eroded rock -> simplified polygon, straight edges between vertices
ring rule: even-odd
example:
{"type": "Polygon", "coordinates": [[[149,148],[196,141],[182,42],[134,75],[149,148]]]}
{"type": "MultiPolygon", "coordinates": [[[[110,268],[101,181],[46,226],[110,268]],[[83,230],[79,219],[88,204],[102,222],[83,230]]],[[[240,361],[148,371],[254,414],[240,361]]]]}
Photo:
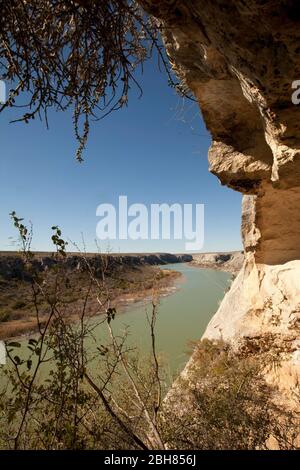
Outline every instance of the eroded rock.
{"type": "Polygon", "coordinates": [[[144,7],[160,21],[170,61],[178,75],[197,98],[207,127],[213,137],[209,154],[210,170],[219,178],[220,182],[244,194],[242,221],[242,232],[245,256],[244,266],[208,327],[204,336],[208,338],[218,338],[222,336],[237,347],[243,348],[255,338],[255,349],[260,349],[259,342],[272,349],[276,341],[276,350],[286,366],[278,370],[277,377],[284,387],[295,387],[299,379],[300,353],[299,344],[300,254],[300,107],[292,103],[292,83],[300,78],[300,13],[299,2],[295,0],[268,1],[254,0],[217,0],[213,2],[198,0],[191,2],[181,0],[167,1],[141,0],[144,7]],[[286,369],[291,380],[287,380],[286,369]]]}

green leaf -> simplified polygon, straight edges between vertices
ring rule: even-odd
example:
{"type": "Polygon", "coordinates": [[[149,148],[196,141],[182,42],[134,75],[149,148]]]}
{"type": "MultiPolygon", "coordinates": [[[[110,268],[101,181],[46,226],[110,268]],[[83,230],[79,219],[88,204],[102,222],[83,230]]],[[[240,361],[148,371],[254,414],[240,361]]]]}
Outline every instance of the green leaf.
{"type": "Polygon", "coordinates": [[[28,343],[31,345],[36,345],[37,344],[37,340],[33,338],[29,339],[28,343]]]}
{"type": "Polygon", "coordinates": [[[19,356],[15,356],[14,359],[15,363],[19,365],[21,364],[21,360],[19,356]]]}
{"type": "Polygon", "coordinates": [[[14,347],[18,348],[21,347],[21,344],[17,342],[11,342],[7,344],[7,346],[14,347]]]}

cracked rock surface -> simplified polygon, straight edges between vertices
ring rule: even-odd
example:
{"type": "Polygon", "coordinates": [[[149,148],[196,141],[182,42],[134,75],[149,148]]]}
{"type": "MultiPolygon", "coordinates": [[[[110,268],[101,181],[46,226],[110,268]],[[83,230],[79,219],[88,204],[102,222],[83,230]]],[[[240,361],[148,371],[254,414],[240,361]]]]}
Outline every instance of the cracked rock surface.
{"type": "Polygon", "coordinates": [[[198,101],[207,127],[213,137],[209,153],[210,171],[218,177],[221,183],[243,194],[242,231],[245,259],[242,269],[207,328],[204,336],[210,338],[225,337],[235,348],[275,348],[286,366],[279,369],[276,376],[270,374],[270,380],[277,380],[289,396],[292,387],[296,386],[300,369],[300,116],[300,106],[292,103],[293,82],[300,79],[300,6],[297,0],[217,0],[210,2],[199,0],[192,2],[181,0],[141,0],[141,4],[160,21],[165,42],[172,66],[183,82],[192,90],[198,101]]]}

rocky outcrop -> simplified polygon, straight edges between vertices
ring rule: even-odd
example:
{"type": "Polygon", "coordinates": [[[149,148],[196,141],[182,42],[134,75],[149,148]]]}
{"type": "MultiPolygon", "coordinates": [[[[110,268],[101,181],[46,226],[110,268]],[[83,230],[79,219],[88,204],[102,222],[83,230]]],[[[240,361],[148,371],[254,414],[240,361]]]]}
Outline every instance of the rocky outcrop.
{"type": "Polygon", "coordinates": [[[184,84],[192,90],[200,105],[204,120],[212,136],[212,143],[209,152],[210,169],[219,179],[221,183],[243,193],[242,230],[245,258],[244,266],[208,327],[204,336],[210,338],[224,337],[239,349],[255,346],[257,352],[263,347],[275,350],[278,357],[289,368],[278,368],[276,374],[270,375],[271,380],[278,380],[285,389],[288,397],[292,396],[291,387],[296,387],[300,370],[300,334],[299,330],[300,284],[300,106],[294,105],[291,98],[293,81],[300,79],[300,13],[298,0],[216,0],[212,2],[197,0],[191,3],[186,0],[142,0],[144,7],[160,21],[165,42],[171,63],[184,84]]]}
{"type": "Polygon", "coordinates": [[[299,408],[300,349],[300,314],[299,261],[295,260],[276,265],[258,264],[246,264],[234,281],[229,292],[225,296],[217,312],[210,322],[204,334],[205,338],[213,340],[221,339],[229,343],[237,353],[249,355],[268,354],[270,362],[265,375],[267,381],[273,385],[277,385],[281,393],[280,400],[292,407],[299,408]]]}
{"type": "Polygon", "coordinates": [[[192,265],[203,268],[214,269],[230,272],[236,275],[240,270],[243,264],[244,258],[243,252],[239,251],[234,252],[228,252],[204,253],[194,254],[193,257],[192,265]]]}

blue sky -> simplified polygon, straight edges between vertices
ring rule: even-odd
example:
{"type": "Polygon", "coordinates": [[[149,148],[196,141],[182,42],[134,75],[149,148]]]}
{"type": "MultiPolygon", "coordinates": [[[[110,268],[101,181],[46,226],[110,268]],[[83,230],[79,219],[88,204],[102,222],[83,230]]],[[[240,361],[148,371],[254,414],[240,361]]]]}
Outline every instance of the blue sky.
{"type": "MultiPolygon", "coordinates": [[[[217,178],[208,172],[207,154],[210,139],[195,103],[183,100],[168,86],[165,74],[158,71],[155,63],[150,61],[145,65],[143,75],[139,81],[143,89],[143,97],[138,100],[138,89],[132,89],[128,108],[113,113],[102,121],[93,123],[84,163],[78,164],[74,157],[77,145],[74,137],[70,113],[51,112],[49,116],[50,129],[37,120],[28,123],[9,124],[9,120],[17,116],[17,110],[8,110],[0,115],[1,131],[0,196],[0,250],[15,249],[11,241],[17,237],[8,215],[13,209],[20,216],[32,221],[34,229],[33,250],[50,250],[51,225],[60,225],[65,238],[80,244],[83,234],[88,251],[95,251],[96,226],[99,219],[96,215],[96,207],[103,202],[117,205],[119,195],[127,195],[129,204],[142,203],[148,206],[152,203],[205,204],[205,241],[202,251],[222,251],[240,249],[240,216],[241,198],[240,194],[221,186],[217,178]]],[[[116,240],[108,242],[111,251],[132,252],[158,251],[185,252],[184,240],[116,240]]],[[[106,251],[108,244],[102,241],[101,248],[106,251]]]]}

